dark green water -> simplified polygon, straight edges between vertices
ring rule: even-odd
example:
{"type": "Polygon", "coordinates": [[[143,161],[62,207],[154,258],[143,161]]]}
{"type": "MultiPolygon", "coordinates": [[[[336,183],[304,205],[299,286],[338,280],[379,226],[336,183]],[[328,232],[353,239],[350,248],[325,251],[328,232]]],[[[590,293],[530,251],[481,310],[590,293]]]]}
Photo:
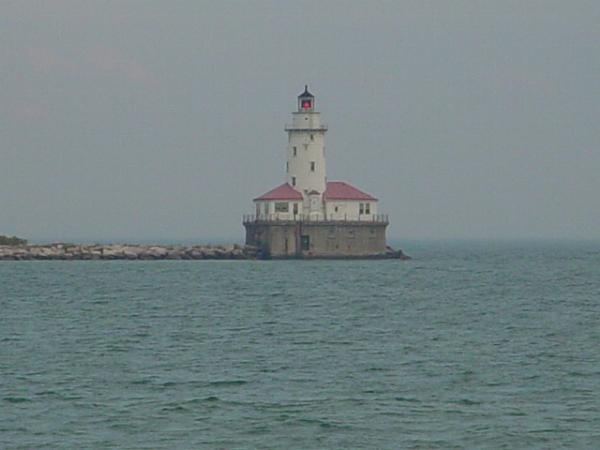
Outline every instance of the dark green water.
{"type": "Polygon", "coordinates": [[[424,449],[478,448],[518,449],[600,448],[600,243],[415,243],[405,246],[414,261],[314,261],[258,262],[236,261],[108,262],[0,262],[0,449],[124,448],[129,449],[256,448],[415,448],[424,449]]]}

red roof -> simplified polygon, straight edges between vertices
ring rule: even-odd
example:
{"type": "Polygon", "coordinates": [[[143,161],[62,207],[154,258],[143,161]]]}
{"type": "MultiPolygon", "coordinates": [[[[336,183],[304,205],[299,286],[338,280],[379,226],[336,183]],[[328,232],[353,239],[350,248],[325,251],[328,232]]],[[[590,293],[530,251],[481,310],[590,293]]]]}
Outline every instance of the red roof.
{"type": "Polygon", "coordinates": [[[362,200],[377,201],[376,198],[355,188],[347,183],[340,181],[331,181],[327,183],[327,187],[324,196],[325,200],[362,200]]]}
{"type": "Polygon", "coordinates": [[[281,185],[254,199],[255,201],[260,200],[303,200],[303,196],[291,186],[287,182],[281,185]]]}

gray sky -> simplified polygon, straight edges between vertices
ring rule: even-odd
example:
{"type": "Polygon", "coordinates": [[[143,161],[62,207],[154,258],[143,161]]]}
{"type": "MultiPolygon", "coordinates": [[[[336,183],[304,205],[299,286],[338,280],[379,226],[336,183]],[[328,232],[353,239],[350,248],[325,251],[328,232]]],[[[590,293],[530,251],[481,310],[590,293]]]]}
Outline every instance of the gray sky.
{"type": "Polygon", "coordinates": [[[108,239],[141,240],[243,238],[240,215],[252,212],[251,199],[284,181],[286,135],[283,130],[303,86],[307,82],[328,125],[327,144],[328,178],[344,180],[380,198],[380,210],[391,215],[390,238],[600,238],[600,2],[594,0],[417,1],[168,1],[0,0],[0,234],[15,234],[31,239],[108,239]]]}

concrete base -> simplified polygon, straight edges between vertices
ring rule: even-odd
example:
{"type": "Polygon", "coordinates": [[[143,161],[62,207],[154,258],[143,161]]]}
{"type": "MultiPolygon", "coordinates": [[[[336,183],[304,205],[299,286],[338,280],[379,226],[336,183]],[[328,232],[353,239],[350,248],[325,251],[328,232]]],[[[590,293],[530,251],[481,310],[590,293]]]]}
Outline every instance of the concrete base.
{"type": "Polygon", "coordinates": [[[400,258],[399,254],[386,246],[385,232],[388,222],[330,221],[248,221],[243,223],[246,229],[246,245],[257,247],[266,258],[388,258],[393,257],[400,258]]]}

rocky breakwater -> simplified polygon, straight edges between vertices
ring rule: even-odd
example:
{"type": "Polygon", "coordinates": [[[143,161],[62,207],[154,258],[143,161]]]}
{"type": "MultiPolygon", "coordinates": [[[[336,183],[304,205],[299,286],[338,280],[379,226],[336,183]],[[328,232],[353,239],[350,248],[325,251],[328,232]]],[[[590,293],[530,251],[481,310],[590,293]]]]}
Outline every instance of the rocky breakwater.
{"type": "Polygon", "coordinates": [[[37,245],[0,245],[0,260],[196,260],[219,259],[256,259],[260,257],[260,251],[254,247],[235,244],[231,245],[194,245],[190,246],[174,245],[119,245],[115,244],[107,245],[91,244],[93,245],[61,244],[37,245]]]}
{"type": "Polygon", "coordinates": [[[388,259],[390,259],[411,260],[412,258],[404,253],[402,249],[395,250],[387,245],[385,254],[384,254],[383,258],[388,259]]]}

